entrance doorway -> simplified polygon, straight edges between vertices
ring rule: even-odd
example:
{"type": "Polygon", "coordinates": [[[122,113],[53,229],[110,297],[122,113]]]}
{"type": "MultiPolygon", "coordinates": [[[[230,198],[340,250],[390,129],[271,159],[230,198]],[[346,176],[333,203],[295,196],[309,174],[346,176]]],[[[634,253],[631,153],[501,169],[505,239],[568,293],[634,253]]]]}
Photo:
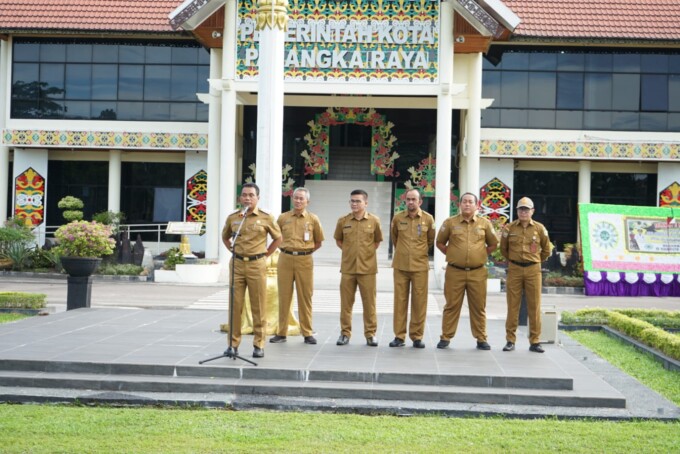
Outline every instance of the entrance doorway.
{"type": "Polygon", "coordinates": [[[371,173],[371,152],[370,147],[331,147],[330,151],[329,167],[329,171],[327,175],[327,180],[344,180],[367,181],[375,181],[375,177],[371,173]]]}

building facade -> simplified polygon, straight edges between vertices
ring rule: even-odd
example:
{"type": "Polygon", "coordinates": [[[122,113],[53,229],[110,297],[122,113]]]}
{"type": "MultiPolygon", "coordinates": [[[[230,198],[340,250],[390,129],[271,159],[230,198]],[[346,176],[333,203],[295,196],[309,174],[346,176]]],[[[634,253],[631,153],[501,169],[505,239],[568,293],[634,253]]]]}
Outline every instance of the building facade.
{"type": "MultiPolygon", "coordinates": [[[[206,235],[192,239],[192,248],[226,263],[227,254],[218,241],[221,222],[236,205],[237,187],[253,179],[266,191],[265,205],[276,213],[286,209],[291,188],[304,185],[312,189],[312,207],[329,226],[346,210],[349,190],[362,186],[370,191],[369,209],[378,213],[386,224],[401,204],[400,195],[409,187],[419,187],[426,197],[424,206],[440,223],[454,210],[457,193],[479,192],[484,215],[501,223],[513,219],[514,201],[525,195],[535,199],[537,219],[546,224],[558,246],[577,241],[577,203],[588,202],[657,206],[680,205],[680,33],[676,29],[680,8],[662,1],[665,15],[652,14],[657,2],[574,1],[567,10],[562,3],[531,0],[369,1],[260,1],[190,0],[140,1],[134,10],[125,2],[82,1],[66,8],[48,0],[5,3],[0,14],[0,130],[0,217],[25,216],[40,230],[62,223],[55,203],[65,194],[83,198],[87,215],[106,210],[125,212],[129,224],[152,224],[178,220],[206,222],[206,235]]],[[[330,247],[318,251],[331,259],[335,251],[330,247]]]]}

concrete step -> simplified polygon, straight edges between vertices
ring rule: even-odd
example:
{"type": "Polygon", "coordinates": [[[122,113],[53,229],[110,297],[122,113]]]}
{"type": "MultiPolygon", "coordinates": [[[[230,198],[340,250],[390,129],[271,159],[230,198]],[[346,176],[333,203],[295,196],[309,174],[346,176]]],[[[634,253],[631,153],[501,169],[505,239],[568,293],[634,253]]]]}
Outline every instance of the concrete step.
{"type": "Polygon", "coordinates": [[[69,374],[75,377],[82,375],[113,377],[122,376],[200,378],[238,379],[247,380],[283,380],[291,382],[316,383],[353,383],[383,385],[450,386],[460,386],[481,388],[555,390],[573,390],[573,379],[569,377],[504,376],[461,374],[426,374],[410,373],[291,369],[256,367],[225,367],[205,365],[186,366],[56,361],[0,360],[0,378],[17,376],[38,377],[42,374],[69,374]]]}
{"type": "Polygon", "coordinates": [[[25,391],[30,388],[53,389],[56,395],[65,389],[104,392],[132,393],[143,392],[179,393],[199,395],[214,393],[224,393],[236,396],[262,396],[331,399],[354,399],[404,401],[472,403],[500,405],[533,405],[590,408],[625,408],[625,399],[620,396],[578,395],[569,390],[503,388],[484,388],[465,386],[450,386],[353,382],[314,381],[209,377],[181,377],[130,375],[113,375],[31,372],[22,371],[0,371],[0,386],[6,388],[23,388],[22,400],[32,393],[25,391]]]}

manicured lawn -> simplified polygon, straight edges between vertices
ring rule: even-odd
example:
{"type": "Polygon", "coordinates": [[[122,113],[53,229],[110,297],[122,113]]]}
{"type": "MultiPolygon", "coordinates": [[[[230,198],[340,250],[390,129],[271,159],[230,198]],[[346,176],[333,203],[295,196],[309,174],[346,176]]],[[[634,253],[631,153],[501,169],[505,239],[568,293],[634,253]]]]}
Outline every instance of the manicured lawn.
{"type": "Polygon", "coordinates": [[[20,320],[29,317],[29,315],[20,314],[14,313],[6,313],[0,312],[0,323],[5,323],[20,320]]]}
{"type": "Polygon", "coordinates": [[[662,365],[650,355],[639,351],[622,341],[611,337],[602,332],[580,331],[574,331],[567,334],[602,357],[610,363],[632,376],[648,387],[654,390],[676,404],[680,406],[680,373],[664,369],[662,365]]]}
{"type": "Polygon", "coordinates": [[[174,452],[289,452],[293,453],[344,452],[511,452],[526,453],[569,452],[680,452],[680,423],[649,422],[565,421],[550,419],[524,421],[499,418],[469,419],[432,416],[402,418],[391,416],[369,416],[303,413],[278,413],[274,412],[135,408],[95,408],[42,405],[0,405],[0,438],[3,452],[174,452]]]}

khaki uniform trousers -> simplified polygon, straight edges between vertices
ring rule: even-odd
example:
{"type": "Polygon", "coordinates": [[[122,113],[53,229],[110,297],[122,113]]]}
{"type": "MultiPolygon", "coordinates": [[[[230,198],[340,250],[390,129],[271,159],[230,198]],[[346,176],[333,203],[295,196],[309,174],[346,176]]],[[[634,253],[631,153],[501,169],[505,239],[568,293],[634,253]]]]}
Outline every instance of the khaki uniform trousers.
{"type": "Polygon", "coordinates": [[[540,307],[542,286],[542,278],[541,267],[538,263],[528,267],[522,267],[509,262],[508,272],[506,284],[507,311],[506,326],[506,341],[516,343],[516,331],[518,326],[522,292],[524,290],[526,297],[530,335],[529,339],[531,344],[540,343],[541,325],[540,307]]]}
{"type": "Polygon", "coordinates": [[[428,292],[428,270],[410,272],[394,269],[393,271],[394,283],[394,304],[393,327],[395,337],[400,339],[405,340],[407,319],[408,314],[409,292],[411,296],[411,315],[408,332],[411,340],[422,340],[424,333],[424,329],[426,317],[428,292]]]}
{"type": "Polygon", "coordinates": [[[443,311],[441,340],[448,340],[455,336],[463,302],[464,294],[467,293],[467,298],[470,315],[470,323],[472,335],[479,342],[487,341],[486,324],[486,315],[485,311],[486,303],[488,270],[484,267],[470,271],[460,270],[447,265],[445,277],[444,295],[446,300],[446,304],[443,311]]]}
{"type": "Polygon", "coordinates": [[[278,328],[277,335],[287,337],[293,296],[293,286],[295,286],[298,306],[298,314],[301,332],[304,337],[313,336],[312,321],[313,270],[313,262],[312,255],[297,256],[281,253],[278,260],[277,278],[278,284],[279,306],[278,328]]]}
{"type": "Polygon", "coordinates": [[[377,329],[376,302],[376,274],[350,274],[342,273],[340,286],[341,302],[341,313],[340,318],[341,334],[351,338],[352,326],[352,311],[355,300],[356,290],[358,285],[363,306],[363,312],[364,334],[366,338],[375,336],[377,329]]]}
{"type": "Polygon", "coordinates": [[[238,347],[241,342],[242,314],[244,309],[245,293],[247,287],[252,309],[254,342],[255,347],[263,348],[267,326],[266,317],[266,287],[267,283],[266,274],[267,261],[264,257],[260,259],[246,262],[232,257],[231,265],[234,269],[234,282],[232,283],[234,291],[233,306],[233,323],[232,342],[234,347],[238,347]]]}

